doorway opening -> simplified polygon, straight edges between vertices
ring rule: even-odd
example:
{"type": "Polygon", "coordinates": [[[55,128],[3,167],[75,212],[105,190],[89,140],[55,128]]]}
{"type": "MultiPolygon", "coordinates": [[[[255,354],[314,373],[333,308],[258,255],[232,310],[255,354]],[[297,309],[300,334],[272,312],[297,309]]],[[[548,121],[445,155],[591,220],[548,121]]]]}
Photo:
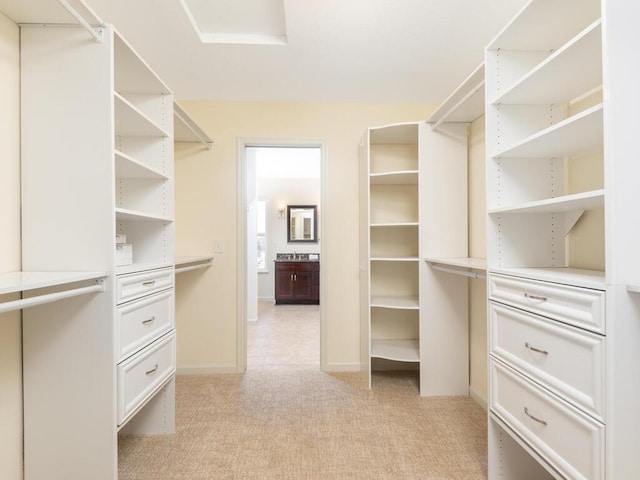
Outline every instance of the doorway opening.
{"type": "Polygon", "coordinates": [[[324,197],[325,145],[320,141],[301,142],[239,139],[238,144],[238,211],[247,213],[238,217],[238,282],[237,357],[238,371],[279,368],[301,368],[324,369],[324,328],[323,309],[324,271],[321,267],[325,248],[322,239],[324,211],[324,197]]]}

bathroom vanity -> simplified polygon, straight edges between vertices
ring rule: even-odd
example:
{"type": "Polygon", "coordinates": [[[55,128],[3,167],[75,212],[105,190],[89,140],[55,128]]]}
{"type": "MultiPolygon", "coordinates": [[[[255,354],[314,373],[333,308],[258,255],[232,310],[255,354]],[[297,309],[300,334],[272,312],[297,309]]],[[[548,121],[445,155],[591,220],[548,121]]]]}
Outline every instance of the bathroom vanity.
{"type": "Polygon", "coordinates": [[[318,254],[277,254],[275,262],[275,298],[276,304],[319,304],[320,264],[318,254]]]}

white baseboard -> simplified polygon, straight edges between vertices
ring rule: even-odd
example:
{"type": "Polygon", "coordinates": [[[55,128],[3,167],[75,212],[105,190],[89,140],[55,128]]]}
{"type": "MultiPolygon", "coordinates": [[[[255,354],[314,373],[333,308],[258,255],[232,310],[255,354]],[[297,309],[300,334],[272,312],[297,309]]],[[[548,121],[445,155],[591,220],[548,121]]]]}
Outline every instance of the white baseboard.
{"type": "Polygon", "coordinates": [[[187,366],[178,366],[176,370],[176,375],[197,375],[218,374],[222,374],[237,373],[236,365],[189,365],[187,366]]]}
{"type": "Polygon", "coordinates": [[[357,372],[361,371],[361,363],[344,363],[340,364],[336,363],[330,363],[322,366],[322,371],[327,372],[357,372]]]}
{"type": "Polygon", "coordinates": [[[486,411],[487,411],[487,400],[484,398],[476,391],[470,386],[469,389],[469,396],[486,411]]]}

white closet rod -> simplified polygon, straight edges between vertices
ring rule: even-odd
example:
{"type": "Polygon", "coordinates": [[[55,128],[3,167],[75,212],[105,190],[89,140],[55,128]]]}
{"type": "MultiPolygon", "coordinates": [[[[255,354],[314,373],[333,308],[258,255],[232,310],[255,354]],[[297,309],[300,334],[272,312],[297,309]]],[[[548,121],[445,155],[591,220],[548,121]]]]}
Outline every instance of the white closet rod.
{"type": "Polygon", "coordinates": [[[213,145],[213,141],[210,140],[200,129],[196,127],[177,110],[176,110],[174,106],[174,115],[180,119],[183,124],[195,137],[209,149],[211,149],[213,145]]]}
{"type": "Polygon", "coordinates": [[[198,269],[203,268],[207,268],[213,265],[213,260],[209,260],[208,262],[200,264],[195,265],[176,268],[175,271],[176,274],[198,269]]]}
{"type": "MultiPolygon", "coordinates": [[[[67,10],[69,14],[73,16],[77,20],[80,25],[82,25],[97,42],[102,42],[103,40],[101,35],[75,8],[73,8],[67,0],[58,0],[61,6],[67,10]]],[[[102,27],[103,23],[85,3],[81,1],[82,6],[96,19],[102,27]]]]}
{"type": "Polygon", "coordinates": [[[34,306],[72,297],[95,292],[104,292],[104,284],[102,281],[98,281],[98,283],[94,285],[53,293],[36,296],[28,298],[11,301],[0,304],[0,314],[10,311],[34,306]]]}
{"type": "Polygon", "coordinates": [[[469,92],[451,108],[435,123],[432,125],[432,129],[434,130],[438,129],[439,125],[443,123],[446,119],[470,98],[474,95],[481,90],[485,83],[483,79],[480,83],[469,92]]]}
{"type": "Polygon", "coordinates": [[[477,273],[459,269],[445,267],[435,264],[431,264],[431,268],[449,273],[465,276],[476,279],[485,279],[486,275],[481,273],[477,273]]]}

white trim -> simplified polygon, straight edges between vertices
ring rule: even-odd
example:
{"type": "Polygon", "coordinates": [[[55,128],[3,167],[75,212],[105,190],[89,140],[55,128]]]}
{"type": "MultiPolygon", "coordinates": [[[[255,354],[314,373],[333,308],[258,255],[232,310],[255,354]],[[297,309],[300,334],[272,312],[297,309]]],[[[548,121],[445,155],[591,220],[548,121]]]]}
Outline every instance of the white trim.
{"type": "Polygon", "coordinates": [[[254,323],[254,324],[258,322],[258,317],[254,317],[256,318],[248,318],[247,321],[249,323],[254,323]]]}
{"type": "Polygon", "coordinates": [[[176,371],[176,375],[199,375],[222,374],[237,373],[236,365],[215,365],[193,365],[181,367],[177,367],[176,371]]]}
{"type": "Polygon", "coordinates": [[[470,398],[476,402],[479,405],[486,411],[488,410],[487,401],[484,397],[480,395],[477,391],[470,386],[469,389],[469,394],[470,398]]]}
{"type": "Polygon", "coordinates": [[[360,362],[354,363],[328,363],[323,367],[322,372],[361,372],[362,366],[360,362]]]}
{"type": "MultiPolygon", "coordinates": [[[[320,210],[320,224],[324,230],[326,224],[325,217],[327,165],[327,145],[325,140],[313,139],[285,139],[238,137],[236,146],[237,170],[237,197],[236,201],[237,249],[237,288],[236,307],[237,311],[236,326],[236,372],[241,373],[246,371],[247,360],[246,347],[247,342],[246,301],[246,258],[247,254],[246,229],[246,214],[247,210],[246,195],[247,179],[245,151],[247,147],[316,147],[321,149],[321,187],[320,210]]],[[[326,290],[328,279],[328,270],[325,263],[320,271],[320,371],[350,371],[352,370],[331,370],[334,368],[326,363],[326,349],[328,330],[326,323],[326,290]]],[[[320,241],[320,259],[328,258],[326,254],[327,241],[320,241]]]]}

